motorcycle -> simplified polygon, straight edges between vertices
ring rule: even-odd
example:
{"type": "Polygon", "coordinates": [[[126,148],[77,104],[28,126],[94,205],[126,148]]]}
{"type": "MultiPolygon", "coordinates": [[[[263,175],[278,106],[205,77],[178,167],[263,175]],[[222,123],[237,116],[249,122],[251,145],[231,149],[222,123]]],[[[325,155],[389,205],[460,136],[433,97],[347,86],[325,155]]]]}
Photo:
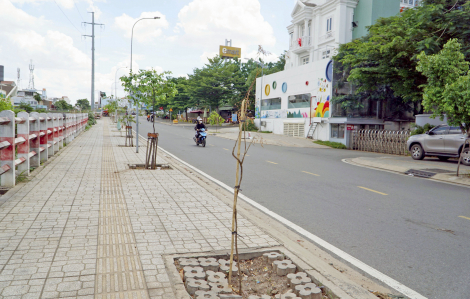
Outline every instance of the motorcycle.
{"type": "Polygon", "coordinates": [[[200,144],[204,147],[206,146],[206,142],[207,134],[204,128],[203,128],[199,130],[199,138],[193,137],[193,139],[196,143],[197,146],[201,145],[200,144]]]}

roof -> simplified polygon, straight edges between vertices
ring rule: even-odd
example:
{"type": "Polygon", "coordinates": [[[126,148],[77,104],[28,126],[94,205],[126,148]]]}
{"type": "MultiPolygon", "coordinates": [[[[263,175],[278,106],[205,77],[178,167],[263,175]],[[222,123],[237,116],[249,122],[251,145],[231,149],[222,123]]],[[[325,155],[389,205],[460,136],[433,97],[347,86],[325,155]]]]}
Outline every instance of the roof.
{"type": "Polygon", "coordinates": [[[0,83],[3,84],[15,85],[15,82],[13,81],[1,81],[0,83]]]}

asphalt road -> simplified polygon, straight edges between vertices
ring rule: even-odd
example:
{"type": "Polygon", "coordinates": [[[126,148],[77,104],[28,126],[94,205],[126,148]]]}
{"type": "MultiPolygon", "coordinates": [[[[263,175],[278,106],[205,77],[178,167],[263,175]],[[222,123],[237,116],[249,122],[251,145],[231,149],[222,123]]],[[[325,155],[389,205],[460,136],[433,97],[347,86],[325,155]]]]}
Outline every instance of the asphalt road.
{"type": "MultiPolygon", "coordinates": [[[[255,145],[250,150],[244,164],[243,194],[264,206],[419,293],[429,298],[470,298],[470,192],[469,188],[350,165],[340,161],[345,158],[372,156],[376,154],[343,150],[286,147],[263,145],[255,145]]],[[[206,148],[197,147],[192,139],[194,135],[193,126],[173,126],[155,123],[156,131],[160,134],[159,145],[181,159],[230,186],[234,186],[236,161],[230,154],[235,141],[209,135],[206,148]]],[[[143,119],[140,126],[141,136],[151,131],[151,124],[143,119]]]]}

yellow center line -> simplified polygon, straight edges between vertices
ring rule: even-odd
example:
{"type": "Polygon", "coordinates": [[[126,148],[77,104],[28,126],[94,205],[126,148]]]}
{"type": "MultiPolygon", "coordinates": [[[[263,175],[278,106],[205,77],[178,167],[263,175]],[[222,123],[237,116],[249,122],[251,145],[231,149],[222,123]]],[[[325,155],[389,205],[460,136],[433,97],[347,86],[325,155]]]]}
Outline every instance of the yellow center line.
{"type": "Polygon", "coordinates": [[[470,220],[470,218],[469,217],[461,216],[457,216],[464,219],[470,220]]]}
{"type": "Polygon", "coordinates": [[[320,176],[320,175],[312,173],[305,171],[301,171],[304,173],[305,173],[316,176],[320,176]]]}
{"type": "Polygon", "coordinates": [[[228,151],[228,149],[224,148],[223,149],[228,151]]]}
{"type": "Polygon", "coordinates": [[[269,161],[265,161],[272,164],[279,164],[274,162],[269,161]]]}
{"type": "Polygon", "coordinates": [[[358,186],[359,188],[369,191],[383,195],[388,195],[388,194],[377,191],[367,188],[359,186],[358,186]]]}
{"type": "Polygon", "coordinates": [[[211,144],[210,144],[210,146],[215,146],[211,144]]]}

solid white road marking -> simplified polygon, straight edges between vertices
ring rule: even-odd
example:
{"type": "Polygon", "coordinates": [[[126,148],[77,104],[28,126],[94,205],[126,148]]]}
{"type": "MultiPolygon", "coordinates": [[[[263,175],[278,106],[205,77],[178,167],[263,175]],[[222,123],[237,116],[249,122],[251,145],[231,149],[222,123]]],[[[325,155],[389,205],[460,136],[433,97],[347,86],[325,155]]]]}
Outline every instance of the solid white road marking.
{"type": "MultiPolygon", "coordinates": [[[[241,199],[255,207],[261,211],[308,238],[318,245],[329,251],[363,271],[373,277],[377,279],[411,299],[427,299],[426,297],[411,289],[399,282],[377,270],[329,243],[288,220],[254,201],[240,193],[238,194],[241,199]]],[[[160,147],[157,148],[176,160],[197,172],[208,179],[230,192],[233,193],[233,189],[224,183],[210,176],[204,172],[184,161],[160,147]]]]}

